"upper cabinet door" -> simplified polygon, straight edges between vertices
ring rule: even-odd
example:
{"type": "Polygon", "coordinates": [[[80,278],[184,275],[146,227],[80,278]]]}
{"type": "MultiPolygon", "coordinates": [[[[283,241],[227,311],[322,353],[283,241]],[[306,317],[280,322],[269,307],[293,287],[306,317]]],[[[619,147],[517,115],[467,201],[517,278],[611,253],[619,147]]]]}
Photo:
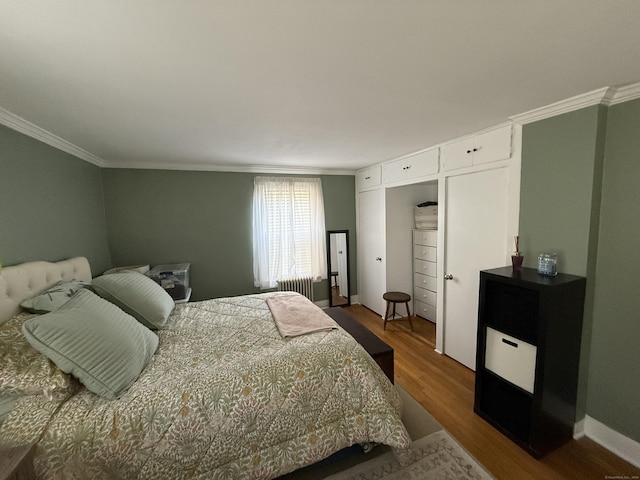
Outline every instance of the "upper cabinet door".
{"type": "Polygon", "coordinates": [[[442,168],[446,171],[507,159],[511,157],[511,125],[503,127],[455,142],[445,145],[442,150],[442,168]]]}
{"type": "Polygon", "coordinates": [[[439,149],[436,148],[422,152],[393,161],[387,163],[383,165],[383,179],[384,183],[390,183],[422,177],[438,173],[439,169],[439,149]]]}
{"type": "Polygon", "coordinates": [[[445,145],[442,149],[442,169],[446,171],[472,166],[473,164],[473,158],[474,138],[472,137],[445,145]]]}
{"type": "Polygon", "coordinates": [[[407,161],[405,157],[401,159],[397,160],[386,163],[383,166],[383,175],[384,183],[390,183],[407,179],[407,161]]]}
{"type": "Polygon", "coordinates": [[[421,177],[438,173],[439,169],[439,148],[435,148],[407,157],[408,164],[408,168],[407,172],[408,178],[414,178],[421,177]]]}
{"type": "Polygon", "coordinates": [[[381,168],[379,165],[367,169],[358,171],[356,174],[356,185],[357,191],[361,191],[371,187],[377,186],[381,184],[381,168]]]}
{"type": "Polygon", "coordinates": [[[511,157],[511,125],[475,136],[475,143],[473,155],[473,163],[474,165],[507,159],[511,157]]]}

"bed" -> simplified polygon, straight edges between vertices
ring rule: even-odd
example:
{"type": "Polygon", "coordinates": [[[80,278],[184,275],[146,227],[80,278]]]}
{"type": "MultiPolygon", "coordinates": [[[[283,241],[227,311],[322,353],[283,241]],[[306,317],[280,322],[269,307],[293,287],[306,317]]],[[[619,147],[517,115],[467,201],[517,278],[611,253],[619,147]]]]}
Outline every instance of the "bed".
{"type": "MultiPolygon", "coordinates": [[[[79,374],[84,383],[68,373],[78,366],[65,357],[55,363],[40,351],[41,330],[58,318],[77,311],[83,300],[100,302],[100,315],[129,315],[104,298],[83,288],[54,313],[42,314],[23,312],[20,304],[53,284],[73,279],[88,282],[92,280],[88,260],[80,257],[56,263],[32,262],[0,270],[0,355],[5,355],[0,370],[0,400],[4,398],[5,410],[0,428],[0,448],[35,444],[34,467],[38,478],[274,478],[313,463],[351,445],[387,444],[402,458],[411,440],[400,418],[400,399],[389,380],[363,348],[340,327],[283,339],[274,322],[266,299],[288,293],[278,292],[215,299],[175,305],[161,327],[153,330],[131,317],[82,346],[83,356],[106,350],[109,360],[97,366],[116,369],[106,374],[117,377],[147,351],[141,370],[126,389],[112,390],[79,374]],[[133,352],[108,352],[139,337],[144,339],[133,352]],[[10,364],[13,371],[1,371],[10,364]]],[[[102,323],[87,327],[88,336],[103,327],[102,323]]],[[[98,278],[91,282],[98,292],[98,278]]],[[[100,317],[109,327],[111,319],[100,317]]]]}

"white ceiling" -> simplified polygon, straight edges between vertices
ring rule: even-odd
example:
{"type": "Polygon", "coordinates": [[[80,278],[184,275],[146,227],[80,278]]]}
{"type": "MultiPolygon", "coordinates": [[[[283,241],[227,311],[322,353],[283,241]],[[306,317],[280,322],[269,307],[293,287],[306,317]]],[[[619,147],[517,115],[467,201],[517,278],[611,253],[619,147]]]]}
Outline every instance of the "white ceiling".
{"type": "Polygon", "coordinates": [[[0,0],[0,108],[7,114],[25,120],[97,157],[97,164],[109,167],[232,169],[270,168],[348,171],[413,152],[505,121],[511,116],[606,86],[616,87],[640,81],[640,0],[597,0],[189,0],[84,0],[0,0]]]}

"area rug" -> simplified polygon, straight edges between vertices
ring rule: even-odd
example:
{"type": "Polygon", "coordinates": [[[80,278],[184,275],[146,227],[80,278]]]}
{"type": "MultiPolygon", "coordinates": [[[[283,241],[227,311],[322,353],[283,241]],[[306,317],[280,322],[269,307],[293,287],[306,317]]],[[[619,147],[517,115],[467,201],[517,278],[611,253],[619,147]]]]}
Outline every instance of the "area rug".
{"type": "Polygon", "coordinates": [[[391,451],[376,458],[359,464],[351,468],[328,477],[327,480],[398,480],[402,479],[421,480],[431,479],[480,480],[488,480],[494,478],[468,454],[462,448],[446,431],[441,430],[413,442],[408,465],[402,467],[391,451]]]}
{"type": "Polygon", "coordinates": [[[401,387],[395,384],[402,400],[402,419],[411,437],[414,441],[410,456],[411,464],[402,469],[389,447],[380,444],[368,453],[364,453],[362,448],[357,445],[343,450],[318,463],[283,476],[278,480],[295,480],[322,479],[341,480],[356,479],[360,480],[373,479],[379,480],[392,479],[422,480],[427,479],[477,479],[481,480],[493,478],[454,440],[432,416],[401,387]],[[430,463],[434,468],[428,469],[430,463]]]}

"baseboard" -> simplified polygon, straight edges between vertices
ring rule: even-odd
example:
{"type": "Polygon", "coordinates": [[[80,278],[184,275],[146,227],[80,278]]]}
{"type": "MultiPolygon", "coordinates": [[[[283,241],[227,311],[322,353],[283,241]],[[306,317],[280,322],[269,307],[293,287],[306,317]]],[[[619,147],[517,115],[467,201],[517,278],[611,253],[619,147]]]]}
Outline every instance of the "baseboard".
{"type": "Polygon", "coordinates": [[[578,439],[584,436],[589,438],[626,461],[639,468],[640,468],[640,443],[623,435],[602,423],[589,416],[585,416],[585,418],[576,423],[574,427],[574,438],[578,439]]]}
{"type": "Polygon", "coordinates": [[[582,419],[574,424],[574,431],[573,438],[577,440],[585,436],[585,418],[582,419]]]}

